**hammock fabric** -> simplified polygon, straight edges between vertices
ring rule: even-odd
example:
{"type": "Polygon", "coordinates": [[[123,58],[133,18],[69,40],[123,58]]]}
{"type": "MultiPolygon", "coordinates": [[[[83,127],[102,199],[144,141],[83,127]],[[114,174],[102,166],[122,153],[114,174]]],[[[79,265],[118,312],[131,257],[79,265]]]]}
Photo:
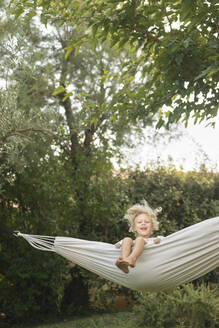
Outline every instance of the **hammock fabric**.
{"type": "Polygon", "coordinates": [[[167,236],[160,244],[146,245],[144,251],[138,259],[135,268],[131,268],[129,274],[124,273],[118,269],[115,263],[121,251],[111,244],[102,242],[85,240],[67,237],[53,237],[23,234],[19,232],[15,232],[15,236],[20,236],[27,240],[32,246],[40,250],[50,251],[55,252],[78,265],[109,280],[134,290],[162,291],[172,288],[179,284],[191,281],[200,277],[218,267],[219,263],[219,217],[215,217],[198,223],[167,236]]]}

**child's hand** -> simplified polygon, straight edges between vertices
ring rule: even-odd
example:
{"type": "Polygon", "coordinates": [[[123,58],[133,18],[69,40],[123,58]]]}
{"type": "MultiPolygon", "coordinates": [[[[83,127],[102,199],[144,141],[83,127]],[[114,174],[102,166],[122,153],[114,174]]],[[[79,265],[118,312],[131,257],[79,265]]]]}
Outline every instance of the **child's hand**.
{"type": "Polygon", "coordinates": [[[155,244],[159,244],[161,240],[160,238],[156,238],[154,241],[155,244]]]}
{"type": "Polygon", "coordinates": [[[119,249],[120,247],[121,249],[121,247],[120,243],[116,243],[115,246],[115,247],[119,249]]]}

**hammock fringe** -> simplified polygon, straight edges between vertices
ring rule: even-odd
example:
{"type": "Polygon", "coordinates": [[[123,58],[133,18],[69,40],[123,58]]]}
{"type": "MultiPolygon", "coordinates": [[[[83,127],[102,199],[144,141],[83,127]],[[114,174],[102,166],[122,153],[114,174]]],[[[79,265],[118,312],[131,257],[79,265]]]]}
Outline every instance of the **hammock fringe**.
{"type": "Polygon", "coordinates": [[[18,237],[22,237],[23,238],[33,247],[39,250],[55,252],[54,245],[55,237],[38,235],[32,235],[20,233],[19,231],[15,231],[14,235],[18,237]]]}

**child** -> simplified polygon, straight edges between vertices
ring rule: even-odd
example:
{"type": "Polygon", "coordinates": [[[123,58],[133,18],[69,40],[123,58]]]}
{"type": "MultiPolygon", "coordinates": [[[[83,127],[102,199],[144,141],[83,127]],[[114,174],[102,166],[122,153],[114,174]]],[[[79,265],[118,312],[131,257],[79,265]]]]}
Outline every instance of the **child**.
{"type": "Polygon", "coordinates": [[[129,237],[126,237],[115,245],[116,248],[122,248],[121,252],[121,256],[116,260],[116,266],[125,273],[129,273],[129,267],[135,267],[136,261],[143,251],[145,245],[154,243],[159,244],[164,237],[160,236],[153,238],[149,238],[153,230],[158,230],[159,223],[157,220],[157,213],[163,209],[159,208],[154,210],[150,207],[146,201],[143,201],[142,204],[136,204],[130,208],[128,210],[124,218],[128,220],[130,228],[129,231],[134,232],[136,236],[135,240],[129,237]]]}

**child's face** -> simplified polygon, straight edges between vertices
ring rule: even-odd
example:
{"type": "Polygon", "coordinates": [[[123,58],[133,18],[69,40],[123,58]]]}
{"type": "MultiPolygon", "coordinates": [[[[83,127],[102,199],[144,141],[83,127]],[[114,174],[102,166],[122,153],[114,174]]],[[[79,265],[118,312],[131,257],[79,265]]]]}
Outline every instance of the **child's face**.
{"type": "Polygon", "coordinates": [[[152,232],[153,228],[153,226],[151,218],[146,214],[145,213],[141,213],[135,217],[134,224],[134,231],[137,235],[137,236],[145,238],[149,238],[152,232]]]}

